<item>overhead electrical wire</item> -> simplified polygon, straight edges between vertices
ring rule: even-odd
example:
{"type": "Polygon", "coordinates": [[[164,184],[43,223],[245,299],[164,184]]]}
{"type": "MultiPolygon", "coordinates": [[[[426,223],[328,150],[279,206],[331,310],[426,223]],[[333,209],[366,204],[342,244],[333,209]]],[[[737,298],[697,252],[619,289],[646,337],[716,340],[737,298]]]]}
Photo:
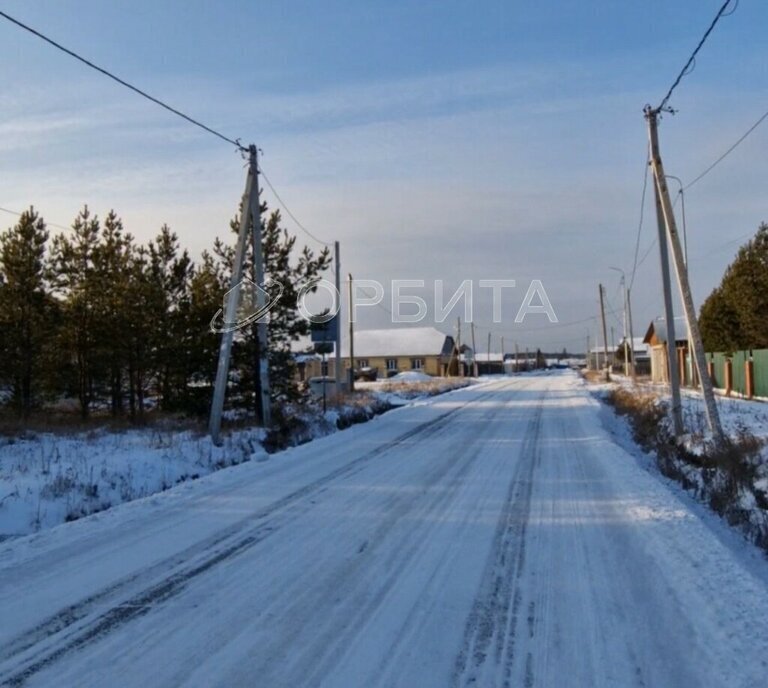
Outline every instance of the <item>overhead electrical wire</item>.
{"type": "Polygon", "coordinates": [[[701,173],[692,180],[689,184],[685,186],[683,190],[687,190],[703,178],[732,152],[764,121],[768,118],[768,111],[766,111],[746,132],[719,157],[701,173]]]}
{"type": "Polygon", "coordinates": [[[629,290],[633,286],[636,270],[638,266],[638,257],[640,242],[644,219],[644,209],[648,182],[650,162],[650,151],[648,151],[646,157],[644,178],[641,199],[637,235],[635,245],[633,264],[629,286],[629,290]]]}
{"type": "MultiPolygon", "coordinates": [[[[50,222],[44,220],[45,225],[49,227],[53,227],[67,231],[72,231],[72,227],[69,227],[50,222]]],[[[21,217],[23,213],[5,208],[0,206],[0,211],[19,217],[21,217]]]]}
{"type": "Polygon", "coordinates": [[[299,221],[279,195],[265,173],[262,166],[259,164],[259,172],[262,177],[280,205],[284,209],[286,213],[301,230],[308,236],[316,242],[327,247],[331,246],[333,242],[324,241],[311,232],[299,221]]]}
{"type": "Polygon", "coordinates": [[[15,18],[0,10],[0,16],[19,27],[36,36],[42,40],[86,65],[161,107],[205,131],[234,146],[241,151],[248,151],[241,144],[239,140],[228,137],[207,125],[160,100],[80,55],[57,42],[40,32],[15,18]]]}
{"type": "MultiPolygon", "coordinates": [[[[52,46],[132,91],[190,123],[226,142],[234,146],[241,152],[245,152],[249,150],[241,144],[239,139],[229,137],[144,91],[54,40],[37,30],[4,12],[0,10],[0,16],[17,26],[39,38],[52,46]]],[[[295,216],[281,198],[262,169],[260,169],[262,176],[276,198],[287,214],[303,232],[315,241],[326,246],[330,246],[332,242],[323,241],[308,230],[295,216]]]]}
{"type": "Polygon", "coordinates": [[[725,11],[733,0],[726,0],[711,23],[675,80],[670,87],[660,104],[655,110],[659,112],[665,109],[674,91],[684,76],[692,71],[692,67],[695,63],[696,57],[698,53],[719,21],[724,16],[728,16],[734,12],[738,4],[738,0],[731,11],[727,13],[725,11]]]}

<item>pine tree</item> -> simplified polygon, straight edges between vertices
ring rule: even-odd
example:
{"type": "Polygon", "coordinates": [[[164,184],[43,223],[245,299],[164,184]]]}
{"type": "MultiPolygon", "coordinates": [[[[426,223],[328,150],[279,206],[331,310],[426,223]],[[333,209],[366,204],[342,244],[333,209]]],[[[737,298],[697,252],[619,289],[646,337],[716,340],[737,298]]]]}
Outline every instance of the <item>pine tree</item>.
{"type": "Polygon", "coordinates": [[[55,304],[51,299],[45,277],[45,253],[49,235],[43,219],[31,208],[21,215],[16,225],[0,235],[0,330],[2,334],[0,341],[0,375],[5,383],[11,386],[13,404],[21,415],[28,416],[40,391],[43,350],[50,333],[50,316],[55,304]]]}
{"type": "Polygon", "coordinates": [[[729,265],[719,286],[710,295],[701,307],[700,322],[706,350],[712,351],[728,351],[768,347],[768,225],[762,223],[754,238],[740,248],[734,261],[729,265]]]}
{"type": "Polygon", "coordinates": [[[203,252],[201,264],[192,268],[189,280],[188,297],[180,302],[179,318],[180,326],[179,343],[183,353],[180,357],[185,366],[185,386],[177,401],[177,407],[202,414],[208,413],[210,406],[210,397],[216,374],[219,346],[219,336],[210,329],[211,319],[221,306],[227,283],[221,263],[216,261],[210,253],[203,252]]]}
{"type": "Polygon", "coordinates": [[[58,344],[63,357],[62,365],[66,366],[72,376],[66,383],[78,398],[82,417],[88,418],[95,396],[97,380],[100,376],[97,328],[99,292],[101,286],[95,277],[96,261],[101,229],[98,218],[92,215],[85,205],[74,221],[70,233],[56,236],[53,243],[51,267],[52,281],[57,294],[62,298],[62,326],[58,333],[58,344]]]}
{"type": "MultiPolygon", "coordinates": [[[[268,339],[268,356],[272,401],[297,400],[300,396],[300,388],[296,381],[295,366],[292,346],[303,337],[309,335],[309,324],[297,311],[297,298],[301,287],[318,279],[331,264],[330,251],[326,247],[317,255],[305,246],[297,256],[296,238],[281,226],[281,215],[276,209],[262,223],[262,246],[265,276],[283,286],[283,292],[269,314],[268,339]]],[[[251,398],[258,418],[260,414],[261,396],[257,371],[259,352],[258,339],[255,326],[241,330],[233,348],[233,363],[239,374],[238,390],[242,398],[251,398]]],[[[217,239],[213,251],[221,260],[226,271],[230,275],[234,259],[234,250],[217,239]]],[[[252,250],[249,242],[244,264],[244,274],[254,279],[252,250]]],[[[233,220],[230,225],[233,232],[238,232],[238,220],[233,220]]],[[[266,217],[267,206],[262,204],[262,217],[266,217]]]]}
{"type": "Polygon", "coordinates": [[[111,210],[105,219],[99,242],[94,248],[93,255],[94,266],[92,291],[94,299],[95,343],[100,370],[105,372],[110,395],[112,415],[119,415],[123,410],[123,378],[128,354],[125,344],[125,335],[132,326],[126,311],[126,297],[130,276],[130,263],[134,249],[132,236],[125,233],[121,219],[111,210]]]}
{"type": "Polygon", "coordinates": [[[190,282],[193,266],[186,250],[180,252],[178,237],[167,225],[163,225],[156,239],[148,245],[155,310],[153,314],[157,327],[152,338],[155,356],[154,365],[157,376],[157,385],[163,408],[167,410],[176,407],[185,393],[188,380],[186,356],[189,342],[186,338],[190,282]]]}

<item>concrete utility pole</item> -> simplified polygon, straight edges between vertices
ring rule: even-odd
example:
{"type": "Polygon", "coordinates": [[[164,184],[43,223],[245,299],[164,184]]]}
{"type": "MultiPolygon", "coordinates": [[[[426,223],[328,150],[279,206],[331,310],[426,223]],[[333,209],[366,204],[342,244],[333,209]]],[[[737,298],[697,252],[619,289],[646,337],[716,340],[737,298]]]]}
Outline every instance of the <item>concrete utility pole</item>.
{"type": "MultiPolygon", "coordinates": [[[[233,326],[235,322],[243,275],[243,266],[250,225],[253,222],[252,246],[254,253],[254,280],[258,286],[262,285],[264,274],[261,247],[261,230],[258,185],[258,169],[257,150],[255,145],[250,145],[249,150],[249,162],[245,189],[241,204],[240,223],[232,274],[223,315],[225,330],[222,334],[216,377],[209,421],[209,430],[214,444],[220,444],[220,425],[227,385],[231,350],[234,333],[233,326]]],[[[260,357],[258,372],[261,378],[262,412],[262,421],[266,428],[270,422],[269,386],[267,358],[266,323],[259,321],[259,341],[260,357]]],[[[257,289],[257,307],[261,310],[266,306],[266,295],[261,289],[257,289]]]]}
{"type": "MultiPolygon", "coordinates": [[[[648,123],[651,149],[651,162],[655,179],[655,185],[670,246],[672,250],[676,273],[685,315],[690,334],[693,354],[702,389],[709,428],[716,442],[721,445],[726,441],[721,425],[711,380],[707,371],[704,349],[689,283],[686,263],[677,230],[675,218],[659,150],[657,122],[658,110],[647,107],[645,112],[648,123]]],[[[675,359],[676,355],[674,339],[672,345],[675,359]]]]}
{"type": "Polygon", "coordinates": [[[349,385],[350,392],[354,392],[355,373],[354,342],[354,328],[353,315],[354,311],[353,294],[353,278],[351,273],[349,273],[348,307],[349,317],[349,352],[350,362],[349,385]]]}
{"type": "Polygon", "coordinates": [[[676,339],[668,256],[667,242],[662,209],[657,186],[654,182],[655,204],[657,220],[658,236],[663,293],[667,331],[667,361],[671,394],[671,411],[675,436],[679,439],[683,434],[682,412],[679,377],[676,349],[676,339]]]}
{"type": "Polygon", "coordinates": [[[605,357],[604,366],[605,380],[606,382],[610,381],[610,376],[608,360],[608,345],[606,323],[605,317],[603,288],[602,284],[599,284],[599,288],[600,308],[602,325],[604,348],[604,353],[605,357]]]}
{"type": "Polygon", "coordinates": [[[586,351],[587,371],[591,370],[591,366],[590,343],[590,337],[589,332],[586,336],[586,351]]]}
{"type": "MultiPolygon", "coordinates": [[[[263,312],[267,304],[267,294],[262,287],[265,282],[264,257],[263,258],[260,212],[260,192],[258,182],[258,165],[257,163],[251,204],[252,227],[253,281],[257,285],[256,300],[258,311],[262,314],[256,324],[256,332],[258,344],[258,389],[260,396],[260,405],[262,426],[266,428],[271,426],[271,400],[268,355],[268,328],[267,314],[263,312]]],[[[254,146],[254,155],[258,164],[258,153],[254,146]]]]}
{"type": "Polygon", "coordinates": [[[339,241],[334,241],[335,282],[336,292],[338,301],[337,305],[338,309],[336,316],[336,322],[335,361],[335,375],[336,397],[337,404],[341,401],[343,374],[342,375],[341,353],[341,314],[342,310],[341,305],[341,277],[340,254],[340,246],[339,241]]]}
{"type": "Polygon", "coordinates": [[[477,352],[475,340],[475,331],[474,320],[471,324],[471,332],[473,355],[473,376],[478,378],[478,370],[477,357],[476,359],[477,352]]]}
{"type": "Polygon", "coordinates": [[[518,373],[519,371],[519,352],[518,345],[517,341],[514,342],[515,352],[515,372],[518,373]]]}
{"type": "Polygon", "coordinates": [[[488,343],[487,350],[489,369],[490,367],[491,358],[490,360],[491,353],[491,341],[492,335],[490,331],[488,334],[488,343]]]}

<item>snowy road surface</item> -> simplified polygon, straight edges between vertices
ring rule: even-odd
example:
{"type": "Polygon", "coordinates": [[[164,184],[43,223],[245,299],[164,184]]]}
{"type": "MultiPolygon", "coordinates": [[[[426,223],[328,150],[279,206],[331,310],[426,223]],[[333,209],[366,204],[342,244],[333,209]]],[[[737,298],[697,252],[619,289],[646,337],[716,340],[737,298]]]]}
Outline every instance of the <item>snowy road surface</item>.
{"type": "Polygon", "coordinates": [[[162,494],[33,536],[0,543],[0,684],[40,686],[166,686],[341,687],[562,686],[739,687],[768,685],[768,586],[764,562],[719,523],[640,466],[601,425],[601,409],[572,372],[497,381],[439,397],[257,463],[244,464],[162,494]]]}

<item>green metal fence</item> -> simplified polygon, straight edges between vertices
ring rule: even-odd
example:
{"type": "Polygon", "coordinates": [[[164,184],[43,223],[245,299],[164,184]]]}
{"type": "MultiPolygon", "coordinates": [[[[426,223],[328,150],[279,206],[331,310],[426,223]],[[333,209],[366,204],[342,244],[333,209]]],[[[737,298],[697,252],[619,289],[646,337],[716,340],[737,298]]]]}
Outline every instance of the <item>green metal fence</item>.
{"type": "Polygon", "coordinates": [[[732,362],[732,390],[744,395],[747,393],[745,363],[750,357],[750,351],[738,351],[733,353],[731,358],[732,362]]]}
{"type": "Polygon", "coordinates": [[[718,352],[706,354],[707,362],[713,362],[713,370],[714,376],[713,383],[716,388],[725,388],[725,361],[731,359],[732,381],[732,390],[743,395],[747,395],[746,376],[746,362],[751,359],[753,363],[753,378],[754,396],[768,398],[768,348],[759,350],[748,350],[729,353],[718,352]]]}
{"type": "Polygon", "coordinates": [[[754,384],[754,392],[756,396],[768,398],[768,349],[752,350],[753,362],[754,384]]]}
{"type": "Polygon", "coordinates": [[[725,388],[725,362],[727,358],[727,354],[718,352],[719,353],[707,354],[707,360],[713,362],[713,385],[717,388],[725,388]]]}

